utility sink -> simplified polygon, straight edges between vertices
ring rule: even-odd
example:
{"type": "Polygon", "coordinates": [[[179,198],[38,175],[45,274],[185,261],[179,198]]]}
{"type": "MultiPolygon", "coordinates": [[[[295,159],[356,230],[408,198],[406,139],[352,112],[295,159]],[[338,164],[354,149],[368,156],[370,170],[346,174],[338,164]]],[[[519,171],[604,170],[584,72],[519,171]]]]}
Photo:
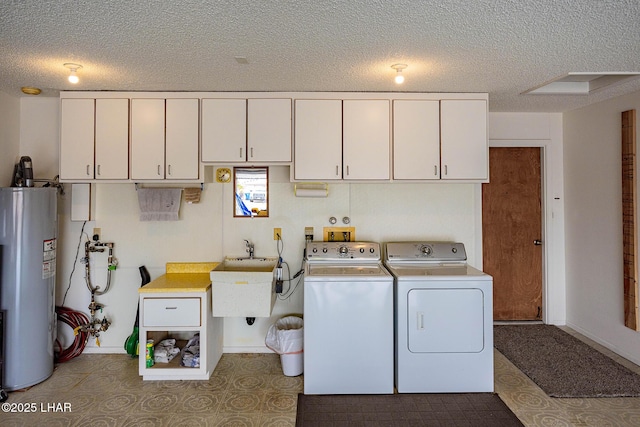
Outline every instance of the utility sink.
{"type": "Polygon", "coordinates": [[[276,299],[275,286],[275,271],[278,259],[276,257],[258,258],[225,257],[223,261],[210,272],[210,276],[212,284],[212,317],[270,317],[276,299]]]}

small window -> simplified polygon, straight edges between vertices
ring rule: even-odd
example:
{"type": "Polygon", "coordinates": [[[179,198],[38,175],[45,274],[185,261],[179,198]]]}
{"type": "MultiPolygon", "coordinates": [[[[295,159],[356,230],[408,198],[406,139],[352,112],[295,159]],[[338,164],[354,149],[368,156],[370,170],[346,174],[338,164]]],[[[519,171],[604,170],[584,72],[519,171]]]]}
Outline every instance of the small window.
{"type": "Polygon", "coordinates": [[[235,167],[234,170],[234,217],[245,217],[249,218],[256,217],[268,217],[268,168],[251,168],[235,167]]]}

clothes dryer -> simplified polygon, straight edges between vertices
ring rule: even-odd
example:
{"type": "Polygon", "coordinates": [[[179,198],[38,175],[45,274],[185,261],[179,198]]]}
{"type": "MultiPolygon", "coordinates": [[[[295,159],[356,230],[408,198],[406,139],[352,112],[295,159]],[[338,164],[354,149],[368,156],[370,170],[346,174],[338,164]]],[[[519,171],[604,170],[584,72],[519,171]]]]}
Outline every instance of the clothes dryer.
{"type": "Polygon", "coordinates": [[[394,242],[385,244],[385,264],[394,277],[396,302],[395,321],[395,383],[398,393],[423,393],[492,392],[494,388],[492,277],[468,265],[464,244],[451,242],[394,242]]]}

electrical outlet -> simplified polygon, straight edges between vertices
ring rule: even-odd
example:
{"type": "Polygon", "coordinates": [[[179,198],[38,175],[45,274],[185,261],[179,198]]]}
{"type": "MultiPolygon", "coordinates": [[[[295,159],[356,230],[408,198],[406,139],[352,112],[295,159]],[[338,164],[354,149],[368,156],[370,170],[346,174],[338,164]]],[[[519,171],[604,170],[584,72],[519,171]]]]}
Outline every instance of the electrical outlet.
{"type": "Polygon", "coordinates": [[[274,228],[274,240],[282,240],[282,232],[281,228],[274,228]]]}
{"type": "Polygon", "coordinates": [[[100,240],[101,234],[101,228],[93,228],[93,232],[92,236],[93,240],[100,240]]]}

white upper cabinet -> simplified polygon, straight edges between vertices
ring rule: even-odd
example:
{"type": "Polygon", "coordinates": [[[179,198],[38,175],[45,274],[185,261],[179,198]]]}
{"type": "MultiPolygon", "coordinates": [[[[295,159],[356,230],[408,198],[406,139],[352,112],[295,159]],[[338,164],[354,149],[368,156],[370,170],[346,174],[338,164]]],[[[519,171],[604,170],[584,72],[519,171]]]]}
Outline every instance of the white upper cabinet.
{"type": "Polygon", "coordinates": [[[294,180],[388,180],[390,151],[389,136],[389,100],[296,100],[295,121],[295,144],[294,180]]]}
{"type": "Polygon", "coordinates": [[[342,179],[342,100],[295,100],[295,146],[294,179],[299,180],[312,180],[316,179],[327,180],[342,179]]]}
{"type": "Polygon", "coordinates": [[[394,100],[393,105],[393,178],[397,180],[436,180],[440,178],[440,105],[438,100],[394,100]]]}
{"type": "Polygon", "coordinates": [[[455,180],[486,181],[488,176],[487,105],[485,100],[394,100],[393,135],[393,176],[394,180],[455,180]]]}
{"type": "Polygon", "coordinates": [[[128,134],[129,106],[128,99],[61,99],[61,106],[60,180],[81,180],[88,181],[96,179],[115,180],[128,179],[129,132],[128,134]]]}
{"type": "Polygon", "coordinates": [[[95,157],[96,161],[95,174],[96,179],[127,179],[129,171],[129,99],[96,99],[96,105],[95,126],[96,130],[95,139],[95,157]]]}
{"type": "Polygon", "coordinates": [[[247,162],[291,162],[292,158],[291,154],[292,150],[291,146],[292,124],[291,99],[248,99],[247,108],[247,162]]]}
{"type": "Polygon", "coordinates": [[[389,100],[343,100],[343,178],[350,180],[388,180],[390,176],[390,123],[389,100]]]}
{"type": "Polygon", "coordinates": [[[487,102],[483,100],[441,100],[441,158],[442,170],[441,175],[442,179],[455,180],[488,180],[488,146],[487,123],[487,102]]]}
{"type": "Polygon", "coordinates": [[[291,162],[291,99],[202,99],[202,162],[237,163],[287,163],[291,162]]]}
{"type": "Polygon", "coordinates": [[[131,99],[131,178],[135,180],[164,179],[165,159],[164,149],[165,145],[165,99],[131,99]]]}
{"type": "Polygon", "coordinates": [[[246,99],[202,99],[202,122],[201,126],[202,148],[202,162],[242,162],[246,160],[246,99]]]}
{"type": "Polygon", "coordinates": [[[166,105],[165,166],[165,178],[175,180],[194,180],[199,178],[199,110],[198,99],[166,99],[166,105]]]}
{"type": "Polygon", "coordinates": [[[198,153],[198,99],[131,99],[131,180],[156,180],[160,179],[179,180],[185,180],[198,179],[199,172],[198,153]]]}

